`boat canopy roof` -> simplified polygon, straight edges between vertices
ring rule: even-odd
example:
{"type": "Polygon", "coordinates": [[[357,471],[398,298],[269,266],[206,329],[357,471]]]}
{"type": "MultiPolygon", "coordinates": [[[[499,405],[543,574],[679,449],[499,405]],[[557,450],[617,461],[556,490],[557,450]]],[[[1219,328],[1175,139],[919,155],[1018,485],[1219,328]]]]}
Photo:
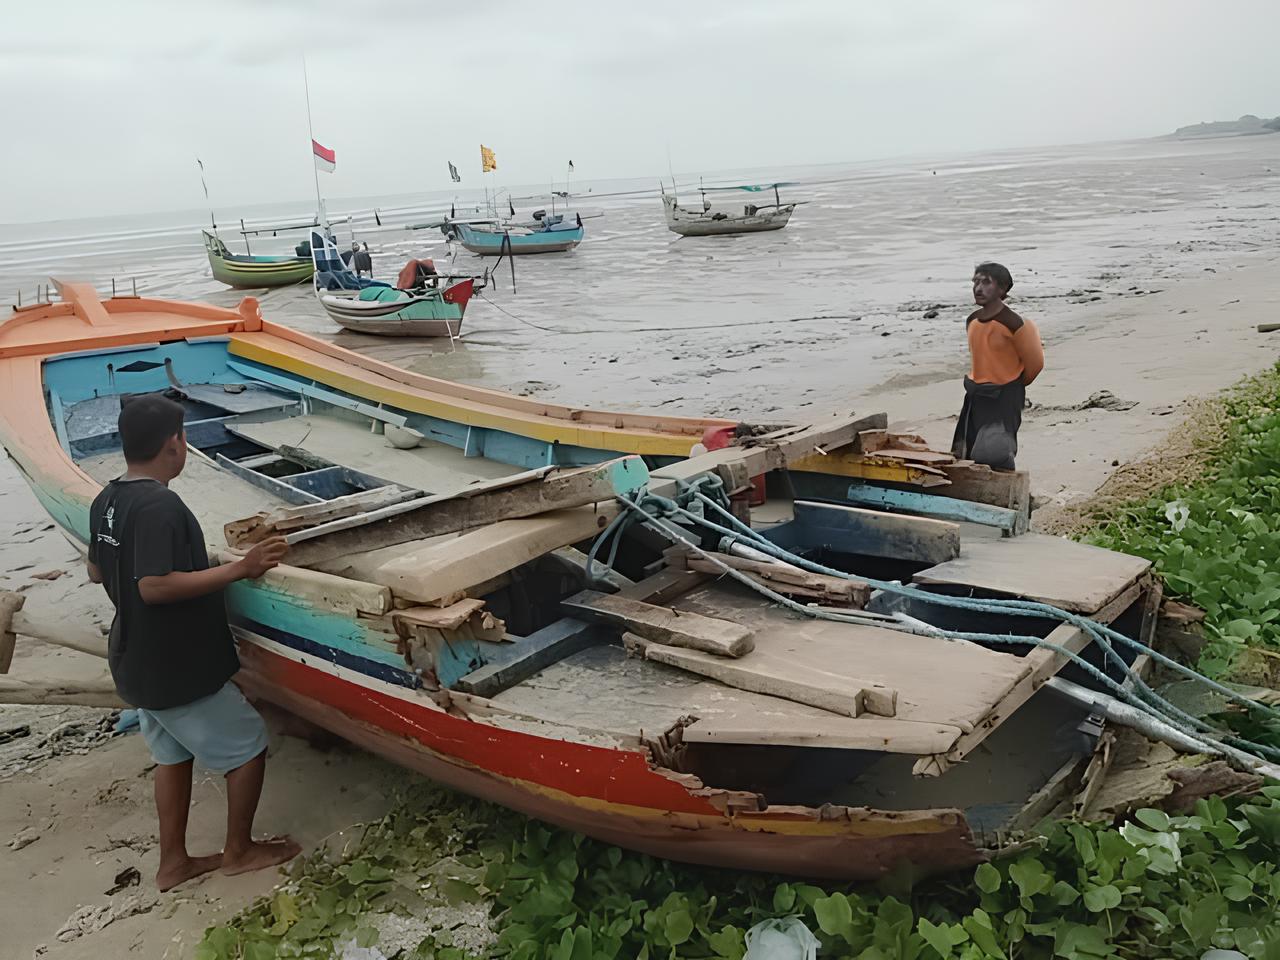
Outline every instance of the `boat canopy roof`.
{"type": "Polygon", "coordinates": [[[763,192],[786,186],[798,185],[796,181],[783,181],[773,183],[742,185],[716,186],[700,186],[699,188],[702,192],[729,191],[763,192]]]}

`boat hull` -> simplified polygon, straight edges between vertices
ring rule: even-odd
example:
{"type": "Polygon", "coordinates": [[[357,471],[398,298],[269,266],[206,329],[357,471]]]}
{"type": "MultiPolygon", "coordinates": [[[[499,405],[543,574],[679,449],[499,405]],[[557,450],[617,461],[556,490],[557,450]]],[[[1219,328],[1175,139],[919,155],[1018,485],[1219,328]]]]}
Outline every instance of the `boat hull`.
{"type": "Polygon", "coordinates": [[[380,336],[421,337],[444,337],[455,338],[460,335],[464,312],[463,306],[434,299],[424,299],[396,302],[361,301],[353,298],[326,294],[319,297],[320,302],[328,315],[338,324],[349,331],[380,336]]]}
{"type": "Polygon", "coordinates": [[[236,289],[253,289],[286,286],[306,281],[313,275],[314,269],[311,259],[289,258],[256,258],[252,260],[228,259],[209,251],[208,257],[214,279],[236,289]]]}
{"type": "Polygon", "coordinates": [[[663,200],[668,229],[682,236],[709,236],[732,235],[775,231],[786,227],[795,209],[795,204],[785,205],[750,214],[712,216],[703,211],[693,210],[679,206],[668,196],[663,200]]]}
{"type": "Polygon", "coordinates": [[[369,689],[341,668],[291,654],[276,644],[239,632],[243,667],[237,681],[251,697],[267,700],[379,756],[457,790],[602,841],[663,858],[700,865],[829,880],[873,880],[907,859],[933,872],[960,869],[983,861],[962,813],[953,809],[901,812],[854,808],[767,807],[755,811],[735,807],[741,796],[705,788],[693,778],[655,770],[641,749],[612,749],[530,735],[450,715],[419,692],[369,689]]]}
{"type": "MultiPolygon", "coordinates": [[[[512,255],[526,255],[565,252],[573,249],[581,243],[585,235],[585,228],[579,227],[573,229],[511,235],[509,251],[512,255]]],[[[464,224],[460,224],[457,229],[459,242],[468,251],[483,256],[501,256],[505,249],[504,244],[507,234],[473,230],[464,224]]]]}

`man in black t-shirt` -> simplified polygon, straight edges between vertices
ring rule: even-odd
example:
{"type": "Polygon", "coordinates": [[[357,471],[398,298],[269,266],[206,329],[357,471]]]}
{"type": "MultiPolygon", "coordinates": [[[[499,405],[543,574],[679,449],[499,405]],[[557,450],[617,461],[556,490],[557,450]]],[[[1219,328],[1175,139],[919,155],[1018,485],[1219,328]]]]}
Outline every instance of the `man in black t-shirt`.
{"type": "Polygon", "coordinates": [[[160,863],[156,878],[160,891],[219,867],[230,875],[286,862],[300,851],[292,840],[253,841],[251,830],[264,779],[267,738],[262,719],[230,680],[240,667],[225,610],[222,589],[235,580],[257,578],[279,563],[287,548],[282,537],[264,541],[234,562],[210,568],[202,532],[196,518],[167,484],[181,472],[187,458],[182,406],[160,395],[140,395],[123,404],[118,423],[127,472],[106,485],[90,507],[89,578],[103,584],[116,609],[108,646],[110,670],[121,698],[138,708],[141,730],[156,762],[155,795],[159,821],[160,863]],[[191,795],[193,760],[227,778],[228,829],[223,853],[192,858],[186,850],[186,827],[191,795]]]}

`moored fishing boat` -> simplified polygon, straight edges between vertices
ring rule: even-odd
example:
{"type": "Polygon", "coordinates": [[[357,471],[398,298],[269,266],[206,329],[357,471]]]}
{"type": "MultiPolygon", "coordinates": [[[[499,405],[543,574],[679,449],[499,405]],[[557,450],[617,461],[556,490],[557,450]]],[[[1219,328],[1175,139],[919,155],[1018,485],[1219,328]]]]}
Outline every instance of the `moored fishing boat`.
{"type": "Polygon", "coordinates": [[[583,241],[586,229],[578,219],[566,222],[561,216],[555,215],[525,224],[490,221],[453,221],[447,228],[462,246],[470,252],[483,256],[492,256],[565,252],[573,249],[583,241]]]}
{"type": "Polygon", "coordinates": [[[201,231],[213,276],[217,280],[232,287],[244,289],[285,286],[305,281],[311,277],[314,269],[310,256],[270,256],[233,254],[217,236],[206,231],[201,231]]]}
{"type": "Polygon", "coordinates": [[[1093,740],[1057,736],[1089,712],[1036,690],[1091,642],[1088,631],[1049,616],[934,605],[940,595],[1023,597],[1088,615],[1136,635],[1149,628],[1153,594],[1146,561],[1026,532],[1026,476],[978,470],[889,431],[882,415],[785,428],[574,409],[414,374],[266,321],[252,297],[235,309],[139,298],[102,299],[87,285],[61,284],[62,301],[20,309],[0,326],[0,439],[45,507],[74,542],[86,542],[88,503],[123,466],[114,420],[128,395],[163,390],[187,409],[188,466],[172,485],[193,509],[216,550],[238,549],[271,532],[289,533],[289,564],[226,592],[247,689],[389,759],[471,793],[616,844],[690,862],[835,878],[877,877],[906,859],[932,871],[971,864],[984,857],[974,837],[1018,820],[1026,797],[1068,764],[1085,762],[1093,740]],[[1014,652],[950,635],[958,629],[1041,636],[1046,644],[1014,652]],[[878,577],[917,584],[909,590],[868,585],[878,577]],[[816,556],[833,574],[800,567],[816,556]]]}
{"type": "Polygon", "coordinates": [[[429,261],[411,260],[401,272],[397,286],[358,276],[345,266],[333,242],[314,231],[311,236],[311,250],[315,266],[314,287],[318,301],[329,316],[342,327],[355,332],[384,336],[455,338],[459,336],[466,307],[474,293],[485,285],[482,278],[441,276],[429,261]]]}
{"type": "Polygon", "coordinates": [[[787,225],[798,203],[782,204],[778,190],[782,183],[701,189],[702,205],[701,209],[681,206],[674,191],[669,195],[662,186],[662,199],[668,229],[682,236],[709,236],[764,232],[782,229],[787,225]],[[775,204],[745,204],[740,213],[713,208],[705,195],[709,192],[738,191],[758,192],[772,189],[775,197],[775,204]]]}

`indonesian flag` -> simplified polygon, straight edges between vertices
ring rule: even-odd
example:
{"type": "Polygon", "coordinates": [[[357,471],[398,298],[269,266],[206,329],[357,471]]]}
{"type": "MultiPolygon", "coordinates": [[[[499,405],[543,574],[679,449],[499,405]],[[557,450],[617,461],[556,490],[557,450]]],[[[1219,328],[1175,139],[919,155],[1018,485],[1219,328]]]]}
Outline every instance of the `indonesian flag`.
{"type": "Polygon", "coordinates": [[[314,160],[317,169],[321,171],[330,173],[334,172],[336,164],[336,158],[335,151],[325,147],[313,139],[312,144],[314,160]]]}

